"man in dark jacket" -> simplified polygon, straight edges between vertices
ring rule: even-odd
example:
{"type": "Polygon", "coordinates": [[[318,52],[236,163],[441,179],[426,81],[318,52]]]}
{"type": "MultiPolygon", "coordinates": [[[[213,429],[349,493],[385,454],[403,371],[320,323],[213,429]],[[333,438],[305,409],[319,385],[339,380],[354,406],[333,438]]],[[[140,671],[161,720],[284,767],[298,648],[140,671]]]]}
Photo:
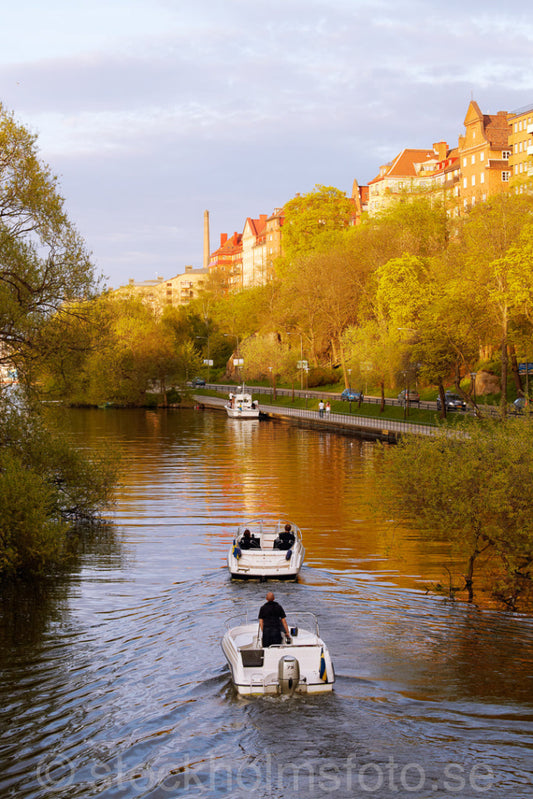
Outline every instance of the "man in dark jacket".
{"type": "Polygon", "coordinates": [[[273,592],[269,591],[266,596],[266,603],[261,606],[259,613],[259,623],[262,634],[263,647],[268,647],[276,644],[280,644],[282,639],[282,628],[285,632],[288,639],[290,634],[284,611],[280,604],[275,601],[273,592]]]}

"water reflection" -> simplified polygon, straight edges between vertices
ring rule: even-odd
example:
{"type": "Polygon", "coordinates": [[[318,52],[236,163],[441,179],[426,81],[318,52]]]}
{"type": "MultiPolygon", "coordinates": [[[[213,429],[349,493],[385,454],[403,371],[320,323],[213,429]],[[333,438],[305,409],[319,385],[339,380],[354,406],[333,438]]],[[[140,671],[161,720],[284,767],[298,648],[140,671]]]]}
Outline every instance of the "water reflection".
{"type": "Polygon", "coordinates": [[[110,512],[113,534],[85,544],[78,572],[47,595],[18,595],[3,603],[0,703],[0,732],[3,744],[0,794],[21,797],[216,797],[335,797],[480,796],[526,798],[532,794],[528,752],[533,742],[533,620],[479,609],[425,595],[420,576],[439,572],[443,553],[438,541],[430,550],[408,530],[394,529],[376,526],[366,506],[380,462],[375,446],[345,437],[268,422],[238,425],[217,413],[108,411],[69,412],[65,422],[84,447],[106,440],[122,452],[122,477],[115,508],[110,512]],[[315,612],[335,663],[337,682],[332,696],[245,699],[235,696],[219,643],[226,619],[247,609],[259,609],[267,586],[258,582],[231,582],[224,565],[228,542],[240,518],[273,512],[293,518],[304,530],[307,558],[299,583],[276,585],[276,595],[288,612],[296,608],[315,612]]]}

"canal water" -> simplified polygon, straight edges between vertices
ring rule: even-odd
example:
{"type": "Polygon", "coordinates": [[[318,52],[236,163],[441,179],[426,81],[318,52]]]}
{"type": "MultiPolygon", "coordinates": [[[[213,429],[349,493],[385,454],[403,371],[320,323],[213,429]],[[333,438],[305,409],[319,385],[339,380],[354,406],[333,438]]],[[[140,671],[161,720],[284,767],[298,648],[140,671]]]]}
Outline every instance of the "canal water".
{"type": "Polygon", "coordinates": [[[381,463],[378,445],[355,438],[271,421],[240,423],[213,411],[117,411],[110,409],[65,412],[65,424],[81,447],[93,447],[105,441],[122,454],[121,481],[106,529],[86,535],[81,559],[73,574],[53,587],[2,595],[0,631],[0,796],[22,798],[95,797],[114,799],[181,797],[237,798],[453,797],[530,798],[533,793],[533,618],[449,601],[427,592],[427,586],[441,578],[447,553],[441,542],[423,543],[413,532],[374,518],[370,506],[381,463]],[[319,696],[241,698],[235,694],[220,643],[227,619],[248,610],[255,613],[264,600],[267,583],[230,581],[224,561],[233,531],[241,520],[263,514],[287,517],[302,527],[307,553],[299,582],[276,584],[273,590],[290,618],[291,609],[314,611],[333,658],[337,676],[334,693],[319,696]]]}

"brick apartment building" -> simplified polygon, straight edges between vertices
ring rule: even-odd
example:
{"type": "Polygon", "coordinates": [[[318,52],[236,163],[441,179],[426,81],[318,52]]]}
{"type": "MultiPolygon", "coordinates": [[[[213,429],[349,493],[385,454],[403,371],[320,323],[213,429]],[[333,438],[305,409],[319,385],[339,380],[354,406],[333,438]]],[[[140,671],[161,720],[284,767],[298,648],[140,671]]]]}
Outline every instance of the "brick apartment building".
{"type": "Polygon", "coordinates": [[[477,202],[484,201],[490,196],[509,189],[511,174],[510,168],[509,129],[508,112],[501,111],[494,115],[483,114],[476,102],[471,101],[464,121],[465,133],[459,137],[459,154],[461,171],[460,186],[460,198],[463,211],[466,211],[477,202]]]}

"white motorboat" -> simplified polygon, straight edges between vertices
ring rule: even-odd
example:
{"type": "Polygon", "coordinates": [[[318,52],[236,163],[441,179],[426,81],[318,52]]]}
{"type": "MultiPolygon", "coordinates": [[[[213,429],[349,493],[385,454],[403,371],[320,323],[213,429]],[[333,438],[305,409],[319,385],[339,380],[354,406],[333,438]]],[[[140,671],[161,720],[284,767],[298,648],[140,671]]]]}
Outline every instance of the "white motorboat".
{"type": "Polygon", "coordinates": [[[245,391],[244,384],[238,394],[229,393],[229,402],[225,406],[227,414],[230,418],[241,419],[258,419],[260,414],[258,403],[254,401],[251,394],[245,391]]]}
{"type": "Polygon", "coordinates": [[[230,667],[232,680],[239,694],[248,695],[332,692],[335,679],[334,669],[328,649],[320,637],[317,619],[312,613],[294,611],[287,620],[291,634],[289,639],[285,636],[281,644],[263,648],[258,621],[249,622],[246,614],[240,617],[238,626],[230,626],[236,619],[228,619],[228,629],[222,640],[222,649],[230,667]]]}
{"type": "Polygon", "coordinates": [[[283,579],[296,579],[304,559],[305,553],[300,529],[294,524],[285,520],[271,521],[260,519],[255,519],[240,525],[229,549],[227,558],[228,568],[232,577],[238,578],[283,579]]]}

